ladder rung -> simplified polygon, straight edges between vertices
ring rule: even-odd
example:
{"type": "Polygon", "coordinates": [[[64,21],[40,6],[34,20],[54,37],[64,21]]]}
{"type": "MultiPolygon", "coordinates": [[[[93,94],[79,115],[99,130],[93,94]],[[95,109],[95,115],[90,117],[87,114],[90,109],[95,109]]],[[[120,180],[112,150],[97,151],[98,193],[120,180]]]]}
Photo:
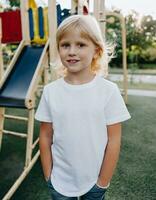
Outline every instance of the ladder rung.
{"type": "Polygon", "coordinates": [[[106,19],[99,19],[99,22],[106,22],[106,19]]]}
{"type": "Polygon", "coordinates": [[[28,121],[28,118],[24,117],[20,117],[11,115],[4,115],[5,118],[11,119],[15,119],[19,120],[28,121]]]}
{"type": "Polygon", "coordinates": [[[39,141],[39,138],[37,138],[33,144],[32,147],[33,150],[38,143],[39,141]]]}
{"type": "Polygon", "coordinates": [[[3,133],[12,135],[17,136],[24,138],[28,137],[27,136],[27,134],[23,133],[16,132],[5,130],[3,130],[3,133]]]}
{"type": "Polygon", "coordinates": [[[38,85],[38,89],[43,89],[44,85],[38,85]]]}

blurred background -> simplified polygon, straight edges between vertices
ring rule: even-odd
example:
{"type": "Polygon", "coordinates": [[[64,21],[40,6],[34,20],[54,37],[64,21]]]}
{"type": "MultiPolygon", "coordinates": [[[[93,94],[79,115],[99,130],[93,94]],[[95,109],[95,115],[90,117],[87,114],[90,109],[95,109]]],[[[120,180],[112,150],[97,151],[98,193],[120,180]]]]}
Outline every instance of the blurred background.
{"type": "MultiPolygon", "coordinates": [[[[156,2],[152,0],[133,0],[129,1],[117,0],[105,0],[105,6],[107,10],[123,14],[125,18],[126,22],[126,26],[127,46],[126,50],[127,54],[128,70],[129,74],[128,76],[129,84],[129,88],[140,89],[147,89],[154,90],[156,87],[156,30],[156,12],[155,10],[156,6],[156,2]]],[[[121,88],[122,86],[122,52],[121,24],[117,18],[109,16],[109,18],[112,23],[107,23],[106,34],[106,38],[108,41],[116,44],[116,56],[110,64],[110,79],[117,82],[121,88]]],[[[19,0],[0,0],[0,11],[4,10],[15,9],[20,6],[19,0]]],[[[16,48],[16,45],[3,45],[4,62],[7,65],[10,61],[16,48]]],[[[57,0],[57,3],[60,4],[63,9],[66,8],[71,9],[71,1],[67,1],[57,0]]],[[[37,0],[38,6],[48,6],[48,0],[37,0]]],[[[94,10],[93,9],[93,0],[90,0],[90,11],[94,10]]]]}

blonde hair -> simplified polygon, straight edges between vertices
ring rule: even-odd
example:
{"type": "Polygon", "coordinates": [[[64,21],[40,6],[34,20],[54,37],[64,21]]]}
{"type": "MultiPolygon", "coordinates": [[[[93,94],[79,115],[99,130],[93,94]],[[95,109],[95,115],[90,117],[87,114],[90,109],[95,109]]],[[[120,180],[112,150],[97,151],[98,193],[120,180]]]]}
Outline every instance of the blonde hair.
{"type": "MultiPolygon", "coordinates": [[[[97,49],[97,54],[96,58],[93,58],[91,65],[91,71],[96,74],[101,74],[105,76],[107,76],[108,72],[108,64],[111,59],[113,55],[112,46],[108,46],[104,40],[103,36],[97,21],[96,20],[93,16],[89,15],[72,15],[64,20],[60,25],[58,28],[56,35],[56,39],[57,49],[59,52],[59,43],[61,39],[62,39],[64,35],[74,29],[78,30],[83,37],[87,39],[89,39],[93,42],[97,49]]],[[[58,76],[64,76],[66,72],[66,68],[61,63],[60,59],[58,59],[57,62],[59,66],[57,69],[58,76]]]]}

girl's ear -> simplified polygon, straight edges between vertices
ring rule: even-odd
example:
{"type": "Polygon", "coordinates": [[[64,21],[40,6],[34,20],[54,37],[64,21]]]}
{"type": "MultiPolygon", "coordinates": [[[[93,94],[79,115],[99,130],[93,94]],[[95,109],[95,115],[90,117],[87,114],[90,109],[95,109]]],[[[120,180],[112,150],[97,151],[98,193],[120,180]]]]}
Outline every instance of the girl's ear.
{"type": "Polygon", "coordinates": [[[95,53],[93,58],[96,59],[99,57],[100,53],[100,48],[98,47],[95,48],[95,53]]]}

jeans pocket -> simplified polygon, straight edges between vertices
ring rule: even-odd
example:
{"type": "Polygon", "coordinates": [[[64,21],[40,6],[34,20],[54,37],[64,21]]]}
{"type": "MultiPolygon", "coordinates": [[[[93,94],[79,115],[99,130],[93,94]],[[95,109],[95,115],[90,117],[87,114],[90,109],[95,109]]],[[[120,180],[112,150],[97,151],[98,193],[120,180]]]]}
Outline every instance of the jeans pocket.
{"type": "Polygon", "coordinates": [[[92,199],[97,200],[104,200],[105,196],[106,189],[104,188],[102,188],[95,184],[86,194],[84,194],[82,199],[90,200],[94,200],[92,199]]]}

